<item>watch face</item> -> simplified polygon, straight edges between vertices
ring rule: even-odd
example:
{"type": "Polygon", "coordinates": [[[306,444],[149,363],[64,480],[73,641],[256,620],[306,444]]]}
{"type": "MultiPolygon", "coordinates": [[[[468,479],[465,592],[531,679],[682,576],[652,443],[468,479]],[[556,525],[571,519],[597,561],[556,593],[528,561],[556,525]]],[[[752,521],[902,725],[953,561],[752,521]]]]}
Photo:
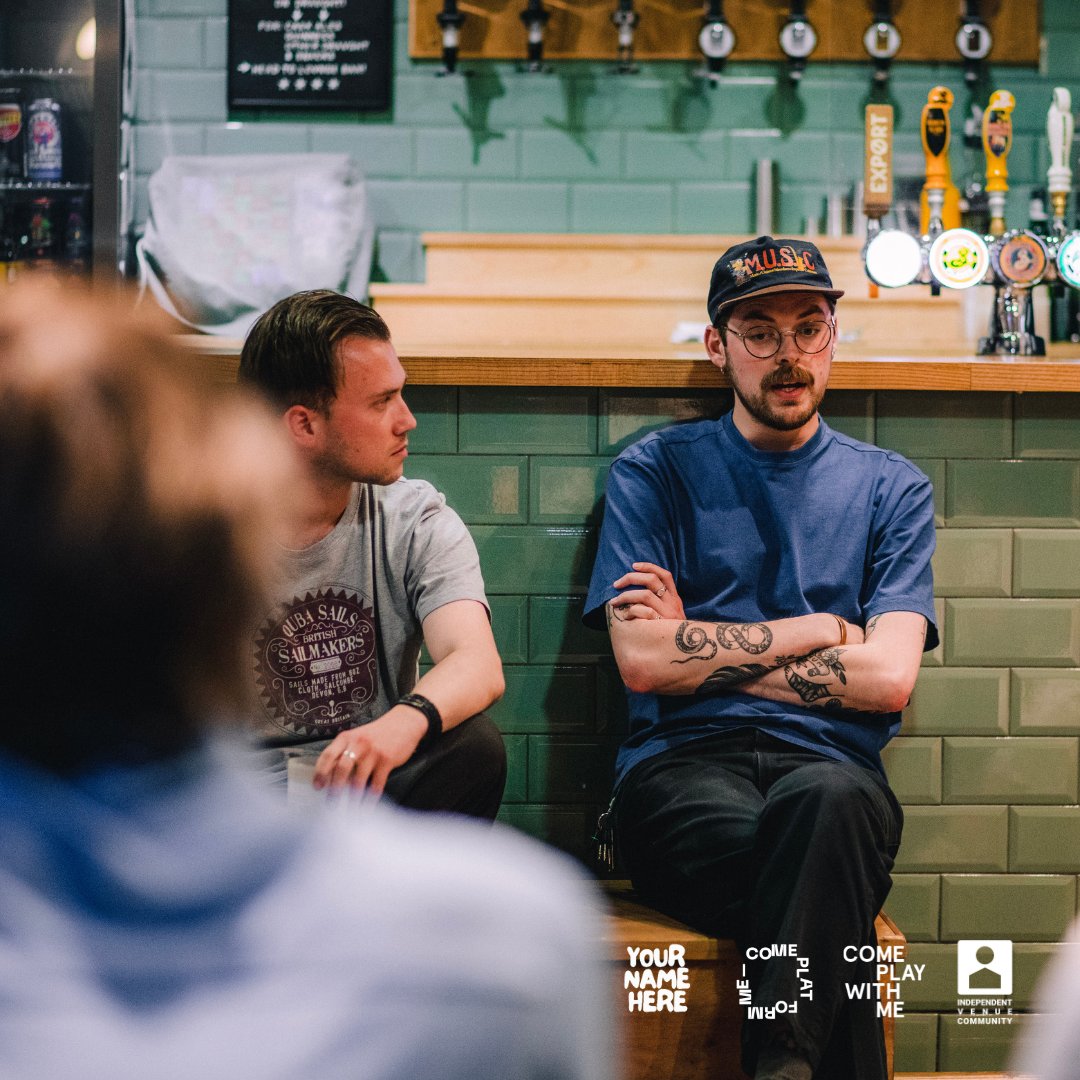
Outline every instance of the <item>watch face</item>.
{"type": "Polygon", "coordinates": [[[721,21],[714,21],[706,24],[702,29],[699,35],[699,46],[702,52],[706,57],[714,59],[724,59],[732,52],[735,42],[734,33],[728,25],[721,21]]]}
{"type": "Polygon", "coordinates": [[[1080,288],[1080,232],[1072,232],[1064,238],[1059,249],[1057,262],[1060,276],[1067,284],[1075,288],[1080,288]]]}
{"type": "Polygon", "coordinates": [[[872,239],[866,248],[865,261],[866,271],[871,280],[882,287],[895,288],[911,284],[918,276],[922,263],[922,252],[918,240],[909,234],[898,230],[884,230],[872,239]]]}
{"type": "Polygon", "coordinates": [[[929,266],[934,277],[943,286],[954,289],[965,289],[980,283],[984,277],[989,266],[989,254],[987,246],[981,237],[968,229],[951,229],[940,234],[932,244],[929,256],[929,266]]]}
{"type": "Polygon", "coordinates": [[[781,30],[779,37],[781,48],[787,56],[797,59],[801,59],[810,55],[817,43],[817,35],[811,24],[802,20],[794,20],[786,23],[781,30]]]}
{"type": "Polygon", "coordinates": [[[1048,261],[1047,250],[1041,241],[1029,232],[1017,232],[996,242],[991,261],[1002,278],[1016,284],[1034,285],[1041,280],[1045,273],[1048,261]]]}
{"type": "Polygon", "coordinates": [[[876,59],[890,59],[896,55],[901,45],[901,35],[893,23],[881,21],[873,24],[867,29],[863,39],[864,45],[870,56],[876,59]]]}

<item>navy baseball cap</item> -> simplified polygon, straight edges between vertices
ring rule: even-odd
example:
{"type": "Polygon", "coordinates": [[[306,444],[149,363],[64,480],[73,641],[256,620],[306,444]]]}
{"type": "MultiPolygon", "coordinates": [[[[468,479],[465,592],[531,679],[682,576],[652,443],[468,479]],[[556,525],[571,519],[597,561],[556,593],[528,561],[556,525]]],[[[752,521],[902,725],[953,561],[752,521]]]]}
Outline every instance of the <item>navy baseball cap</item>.
{"type": "Polygon", "coordinates": [[[809,241],[761,236],[754,240],[731,247],[716,261],[712,273],[707,306],[711,324],[716,325],[721,312],[727,308],[750,297],[785,291],[818,292],[835,299],[845,294],[834,288],[827,267],[819,249],[809,241]]]}

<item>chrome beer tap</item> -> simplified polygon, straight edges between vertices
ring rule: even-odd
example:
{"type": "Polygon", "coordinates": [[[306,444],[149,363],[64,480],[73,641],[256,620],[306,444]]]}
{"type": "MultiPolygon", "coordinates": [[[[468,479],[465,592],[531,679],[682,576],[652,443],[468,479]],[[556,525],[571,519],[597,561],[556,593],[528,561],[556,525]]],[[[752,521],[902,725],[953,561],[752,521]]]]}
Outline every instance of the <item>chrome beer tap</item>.
{"type": "Polygon", "coordinates": [[[715,83],[735,45],[735,35],[730,25],[725,21],[723,0],[708,0],[698,41],[706,65],[695,74],[711,80],[715,83]]]}
{"type": "Polygon", "coordinates": [[[799,82],[804,72],[807,60],[817,45],[817,33],[806,17],[806,0],[791,0],[790,14],[779,35],[779,42],[782,50],[788,58],[788,75],[792,82],[799,82]]]}
{"type": "Polygon", "coordinates": [[[982,17],[980,0],[965,0],[961,24],[955,39],[957,49],[965,61],[965,80],[969,86],[974,86],[980,79],[982,62],[990,53],[993,43],[991,32],[982,17]]]}
{"type": "Polygon", "coordinates": [[[465,14],[459,11],[457,0],[444,0],[443,8],[435,17],[441,31],[442,41],[442,68],[438,71],[439,75],[456,74],[459,48],[460,30],[466,19],[465,14]]]}
{"type": "Polygon", "coordinates": [[[899,51],[901,44],[901,35],[892,19],[892,3],[888,0],[876,0],[874,7],[874,20],[864,33],[863,42],[867,52],[874,60],[874,80],[876,84],[883,85],[887,83],[892,60],[899,51]]]}
{"type": "Polygon", "coordinates": [[[634,41],[635,31],[640,19],[632,0],[619,0],[618,8],[611,13],[611,19],[617,30],[618,61],[615,71],[619,74],[630,74],[638,72],[638,68],[634,60],[634,41]]]}
{"type": "Polygon", "coordinates": [[[529,0],[526,8],[521,11],[519,16],[526,29],[527,43],[526,61],[522,69],[529,73],[546,73],[551,69],[543,62],[543,44],[545,27],[551,16],[551,12],[544,7],[542,0],[529,0]]]}

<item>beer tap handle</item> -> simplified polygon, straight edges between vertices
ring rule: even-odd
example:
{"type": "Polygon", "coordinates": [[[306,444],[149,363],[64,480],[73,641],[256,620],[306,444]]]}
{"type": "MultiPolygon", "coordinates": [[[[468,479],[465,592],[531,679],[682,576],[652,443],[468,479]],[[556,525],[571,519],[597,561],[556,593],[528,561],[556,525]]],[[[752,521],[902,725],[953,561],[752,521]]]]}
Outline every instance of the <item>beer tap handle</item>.
{"type": "Polygon", "coordinates": [[[725,65],[726,60],[735,47],[735,35],[730,25],[725,21],[723,0],[708,0],[698,40],[698,44],[705,61],[705,66],[695,74],[710,80],[714,86],[725,65]]]}
{"type": "Polygon", "coordinates": [[[440,28],[442,37],[442,59],[443,65],[438,75],[450,75],[456,73],[459,49],[460,30],[465,21],[466,15],[459,11],[457,0],[444,0],[443,9],[436,14],[436,20],[440,28]]]}
{"type": "Polygon", "coordinates": [[[874,7],[874,21],[865,31],[863,39],[864,46],[869,55],[873,58],[875,67],[874,82],[883,86],[888,81],[891,62],[901,48],[901,36],[893,21],[891,0],[876,0],[874,7]]]}
{"type": "Polygon", "coordinates": [[[1047,176],[1053,215],[1053,227],[1058,236],[1066,233],[1066,206],[1072,184],[1072,171],[1070,165],[1074,128],[1070,91],[1063,87],[1055,87],[1047,118],[1047,131],[1051,160],[1047,176]]]}
{"type": "Polygon", "coordinates": [[[617,30],[618,62],[615,71],[619,74],[634,74],[638,69],[634,61],[634,34],[640,18],[634,6],[634,0],[619,0],[618,8],[611,13],[611,19],[617,30]]]}
{"type": "Polygon", "coordinates": [[[545,8],[542,0],[528,0],[526,8],[521,11],[519,16],[526,29],[527,39],[527,50],[526,63],[523,70],[529,73],[541,73],[549,70],[543,60],[544,29],[551,16],[551,12],[545,8]]]}
{"type": "Polygon", "coordinates": [[[864,190],[863,211],[868,220],[868,228],[871,234],[876,232],[880,226],[880,220],[890,211],[893,192],[893,170],[892,155],[894,112],[892,105],[870,104],[865,107],[865,137],[864,190]]]}
{"type": "Polygon", "coordinates": [[[981,15],[979,0],[965,0],[964,13],[955,41],[957,49],[965,61],[965,80],[972,88],[979,80],[982,61],[990,54],[993,43],[992,35],[981,15]]]}
{"type": "Polygon", "coordinates": [[[1012,146],[1012,113],[1015,106],[1015,99],[1009,91],[998,90],[993,93],[983,117],[982,140],[986,158],[987,190],[990,216],[990,233],[995,236],[1001,236],[1005,230],[1004,212],[1008,187],[1007,158],[1012,146]]]}
{"type": "Polygon", "coordinates": [[[951,184],[951,174],[948,157],[950,138],[949,111],[954,103],[954,96],[951,90],[943,86],[936,86],[929,92],[927,102],[922,111],[921,122],[921,137],[926,160],[926,174],[923,190],[926,197],[929,214],[927,232],[932,238],[942,231],[942,217],[947,189],[951,184]]]}
{"type": "Polygon", "coordinates": [[[807,59],[816,47],[818,38],[815,29],[806,18],[806,0],[791,0],[789,17],[779,33],[779,41],[782,50],[788,58],[788,75],[792,82],[799,82],[805,69],[807,59]]]}

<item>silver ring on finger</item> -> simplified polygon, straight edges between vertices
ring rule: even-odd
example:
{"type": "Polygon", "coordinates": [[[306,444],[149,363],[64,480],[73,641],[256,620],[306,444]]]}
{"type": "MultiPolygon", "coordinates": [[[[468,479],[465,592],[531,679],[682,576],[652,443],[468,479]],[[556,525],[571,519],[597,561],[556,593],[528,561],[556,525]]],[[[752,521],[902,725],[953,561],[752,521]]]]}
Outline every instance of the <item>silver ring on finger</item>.
{"type": "Polygon", "coordinates": [[[656,589],[655,594],[658,598],[662,598],[667,592],[666,586],[661,585],[660,587],[656,589]]]}
{"type": "Polygon", "coordinates": [[[353,750],[349,749],[343,752],[342,757],[347,758],[353,760],[357,760],[357,754],[353,750]]]}

